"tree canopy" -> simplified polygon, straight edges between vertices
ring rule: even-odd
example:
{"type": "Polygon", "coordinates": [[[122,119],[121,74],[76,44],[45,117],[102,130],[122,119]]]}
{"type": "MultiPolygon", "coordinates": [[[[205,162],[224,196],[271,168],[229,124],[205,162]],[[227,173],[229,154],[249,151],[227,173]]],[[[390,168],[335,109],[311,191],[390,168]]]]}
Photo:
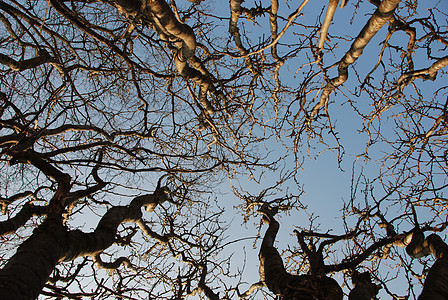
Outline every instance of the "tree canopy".
{"type": "Polygon", "coordinates": [[[447,192],[448,153],[447,126],[448,4],[442,1],[392,0],[301,2],[285,1],[127,0],[0,0],[0,179],[0,240],[0,299],[69,298],[116,299],[270,299],[370,299],[385,297],[396,299],[448,299],[447,192]],[[323,198],[312,194],[313,189],[322,191],[323,198]]]}

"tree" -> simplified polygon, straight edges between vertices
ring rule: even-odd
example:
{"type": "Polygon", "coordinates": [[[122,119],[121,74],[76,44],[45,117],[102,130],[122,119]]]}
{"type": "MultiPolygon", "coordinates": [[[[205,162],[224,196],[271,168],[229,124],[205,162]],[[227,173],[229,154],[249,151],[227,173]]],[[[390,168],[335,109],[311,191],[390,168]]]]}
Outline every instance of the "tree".
{"type": "MultiPolygon", "coordinates": [[[[391,0],[347,2],[330,0],[327,5],[304,2],[298,4],[274,0],[255,3],[232,0],[227,4],[198,1],[132,0],[22,1],[0,1],[1,32],[0,47],[1,154],[2,184],[0,192],[3,216],[0,223],[2,241],[0,287],[1,299],[72,298],[178,299],[193,296],[214,299],[248,298],[257,296],[310,299],[371,299],[382,293],[400,299],[420,294],[411,277],[416,277],[424,288],[420,298],[446,294],[445,257],[446,246],[439,234],[447,227],[445,190],[447,186],[446,98],[447,33],[445,3],[391,0]],[[307,186],[301,187],[310,158],[320,165],[330,151],[340,170],[352,167],[351,190],[343,192],[340,229],[318,225],[305,200],[307,186]],[[237,238],[231,229],[228,214],[258,234],[253,244],[259,249],[260,281],[248,285],[245,271],[256,272],[254,264],[239,268],[241,260],[230,255],[228,245],[239,245],[250,238],[237,238]],[[275,244],[282,218],[293,218],[298,246],[280,252],[275,244]],[[230,181],[234,200],[219,192],[230,181]],[[392,287],[393,278],[409,284],[403,291],[392,287]],[[263,236],[261,218],[268,226],[263,236]],[[434,259],[421,259],[433,253],[434,259]]],[[[319,185],[327,185],[318,178],[311,179],[319,185]]],[[[321,204],[326,199],[312,199],[321,204]]]]}

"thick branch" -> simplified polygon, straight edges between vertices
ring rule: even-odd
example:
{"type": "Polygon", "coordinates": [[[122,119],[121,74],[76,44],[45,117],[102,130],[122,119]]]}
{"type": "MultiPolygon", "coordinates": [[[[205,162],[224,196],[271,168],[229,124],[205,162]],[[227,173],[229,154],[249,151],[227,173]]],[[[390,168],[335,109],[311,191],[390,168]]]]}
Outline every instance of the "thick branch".
{"type": "Polygon", "coordinates": [[[324,21],[321,28],[321,32],[318,45],[318,49],[321,50],[325,47],[324,46],[327,36],[328,30],[333,18],[336,9],[339,2],[339,0],[329,0],[329,2],[326,13],[324,21]]]}
{"type": "Polygon", "coordinates": [[[153,194],[149,194],[137,197],[127,206],[119,206],[113,207],[107,211],[98,224],[94,232],[89,233],[85,233],[78,230],[72,231],[68,233],[68,242],[69,246],[67,251],[61,259],[64,261],[70,261],[78,257],[89,255],[95,255],[111,246],[114,242],[117,229],[120,224],[124,222],[134,222],[139,221],[142,217],[141,208],[145,206],[148,212],[152,212],[158,204],[168,201],[167,188],[158,188],[153,194]]]}
{"type": "MultiPolygon", "coordinates": [[[[196,41],[194,33],[190,26],[180,23],[175,16],[168,4],[163,0],[151,0],[146,3],[151,12],[155,17],[155,21],[160,29],[175,37],[180,39],[182,41],[182,45],[177,54],[177,57],[180,61],[185,62],[191,58],[194,55],[196,47],[196,41]]],[[[179,73],[183,74],[182,73],[179,69],[179,73]]]]}
{"type": "Polygon", "coordinates": [[[259,270],[260,278],[264,285],[268,287],[270,291],[277,295],[283,295],[290,281],[292,281],[294,276],[286,272],[281,256],[274,246],[275,239],[279,229],[279,224],[268,212],[262,212],[264,215],[264,220],[269,226],[263,239],[259,254],[260,265],[259,270]]]}
{"type": "Polygon", "coordinates": [[[268,287],[270,291],[277,295],[281,296],[286,300],[298,299],[307,300],[315,299],[332,300],[342,300],[343,295],[342,290],[337,282],[333,279],[328,277],[323,274],[319,274],[319,276],[309,275],[293,275],[288,273],[285,268],[281,257],[274,245],[275,238],[279,229],[279,223],[273,217],[272,211],[264,207],[260,211],[263,215],[263,221],[270,225],[269,226],[263,239],[259,254],[260,264],[259,272],[261,281],[268,287]]]}
{"type": "Polygon", "coordinates": [[[351,46],[351,47],[338,64],[338,76],[333,78],[327,83],[322,92],[319,103],[316,104],[310,113],[308,122],[312,121],[322,107],[326,106],[328,102],[330,94],[339,86],[343,84],[348,78],[348,67],[356,61],[361,55],[364,49],[373,37],[392,17],[395,10],[401,0],[383,0],[381,4],[361,31],[351,46]]]}
{"type": "Polygon", "coordinates": [[[160,203],[166,201],[168,197],[166,188],[159,188],[153,193],[134,198],[129,206],[120,206],[111,208],[103,217],[93,233],[84,233],[78,230],[69,232],[62,224],[61,218],[51,215],[38,227],[34,231],[30,238],[24,242],[0,272],[0,295],[5,299],[36,299],[58,262],[72,260],[80,256],[95,255],[109,247],[114,241],[117,228],[120,223],[138,220],[141,216],[141,207],[146,206],[148,211],[152,211],[160,203]]]}
{"type": "Polygon", "coordinates": [[[37,56],[33,58],[17,61],[10,57],[6,55],[2,54],[0,54],[0,63],[7,66],[13,70],[16,71],[21,71],[29,69],[35,68],[41,65],[52,61],[52,58],[46,52],[45,54],[37,56]]]}
{"type": "Polygon", "coordinates": [[[436,234],[431,234],[425,239],[422,231],[418,228],[416,228],[408,235],[412,235],[412,239],[410,243],[406,248],[407,253],[414,258],[418,258],[432,254],[437,259],[433,266],[430,269],[425,281],[423,290],[418,299],[421,300],[444,299],[448,299],[448,245],[436,234]]]}
{"type": "Polygon", "coordinates": [[[251,285],[248,290],[243,293],[240,293],[238,289],[237,290],[238,297],[241,299],[243,299],[251,295],[258,289],[263,287],[264,286],[264,282],[263,284],[262,280],[251,285]]]}
{"type": "Polygon", "coordinates": [[[26,191],[26,192],[19,193],[14,195],[7,198],[4,198],[0,197],[0,203],[3,215],[4,214],[6,214],[9,203],[10,204],[18,200],[28,197],[33,197],[34,195],[34,193],[30,191],[26,191]]]}
{"type": "Polygon", "coordinates": [[[163,0],[154,0],[149,2],[149,11],[153,14],[156,25],[159,31],[174,37],[180,39],[182,43],[177,52],[174,56],[174,60],[177,70],[181,76],[194,80],[201,87],[199,97],[199,101],[203,107],[204,111],[209,114],[213,114],[214,110],[211,104],[207,99],[207,92],[211,84],[210,78],[201,73],[196,69],[189,66],[188,61],[193,59],[196,47],[196,39],[193,30],[188,25],[180,23],[167,3],[163,0]]]}
{"type": "Polygon", "coordinates": [[[397,82],[397,87],[401,88],[405,85],[408,84],[417,78],[421,78],[424,80],[430,79],[431,80],[435,80],[438,71],[448,65],[448,56],[444,56],[446,57],[441,58],[435,62],[429,67],[425,69],[417,70],[405,73],[401,75],[397,82]]]}
{"type": "Polygon", "coordinates": [[[32,216],[44,215],[47,211],[47,207],[43,206],[36,206],[31,203],[26,203],[23,207],[14,217],[10,218],[6,221],[0,222],[0,236],[8,234],[15,232],[18,228],[22,227],[32,216]]]}
{"type": "Polygon", "coordinates": [[[119,268],[122,265],[126,266],[127,268],[131,270],[135,273],[137,273],[137,269],[132,265],[128,258],[124,257],[121,257],[112,262],[105,262],[101,259],[100,254],[97,254],[93,256],[93,261],[96,267],[100,269],[111,270],[115,270],[119,268]]]}

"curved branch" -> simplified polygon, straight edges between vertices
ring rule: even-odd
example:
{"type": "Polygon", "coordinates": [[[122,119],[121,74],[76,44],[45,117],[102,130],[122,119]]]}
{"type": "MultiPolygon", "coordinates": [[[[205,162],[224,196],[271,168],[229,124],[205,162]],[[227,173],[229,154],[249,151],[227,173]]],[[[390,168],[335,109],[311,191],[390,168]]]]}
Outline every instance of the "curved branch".
{"type": "Polygon", "coordinates": [[[352,44],[350,49],[338,63],[338,76],[331,79],[329,81],[324,88],[321,95],[320,100],[313,108],[308,118],[308,124],[312,121],[322,107],[327,106],[330,94],[339,86],[343,84],[348,78],[348,67],[356,61],[361,56],[364,49],[373,37],[393,16],[393,14],[398,5],[401,0],[383,0],[378,8],[374,13],[352,44]]]}
{"type": "Polygon", "coordinates": [[[260,265],[259,270],[260,278],[264,285],[269,288],[270,291],[277,295],[282,295],[284,294],[289,282],[292,281],[294,276],[286,272],[281,256],[274,246],[275,239],[279,229],[279,224],[273,217],[272,212],[263,209],[259,212],[263,215],[263,221],[269,225],[263,239],[259,254],[260,265]]]}
{"type": "Polygon", "coordinates": [[[126,266],[129,269],[135,273],[137,273],[137,269],[132,265],[128,258],[124,257],[121,257],[117,259],[113,262],[105,262],[101,260],[100,254],[97,254],[92,256],[93,261],[96,267],[100,269],[111,270],[115,270],[119,268],[122,265],[126,266]]]}
{"type": "Polygon", "coordinates": [[[408,84],[414,80],[418,78],[422,78],[424,80],[435,80],[437,75],[437,72],[448,65],[448,56],[446,56],[441,58],[435,62],[429,67],[424,69],[417,70],[405,73],[401,75],[397,82],[397,87],[402,89],[404,86],[408,84]]]}
{"type": "Polygon", "coordinates": [[[321,274],[317,276],[312,275],[293,275],[288,273],[285,268],[281,257],[274,245],[275,238],[279,229],[279,223],[273,218],[273,210],[263,206],[259,213],[263,214],[263,221],[269,225],[262,242],[259,255],[260,263],[259,274],[260,272],[260,278],[264,285],[268,287],[270,291],[286,299],[312,299],[335,300],[342,300],[343,294],[342,290],[338,283],[333,279],[321,274]]]}
{"type": "Polygon", "coordinates": [[[236,289],[238,296],[241,299],[243,299],[251,295],[258,289],[264,287],[264,282],[263,284],[262,280],[251,285],[247,291],[243,293],[240,293],[238,289],[236,289]]]}
{"type": "Polygon", "coordinates": [[[156,206],[168,200],[168,189],[162,186],[153,193],[135,197],[128,206],[117,206],[113,207],[106,212],[99,222],[94,232],[86,233],[76,230],[69,232],[67,237],[68,241],[67,251],[61,259],[61,261],[70,261],[78,257],[89,255],[95,255],[111,246],[115,241],[115,237],[118,226],[124,222],[138,222],[142,217],[141,207],[146,207],[147,212],[152,212],[156,206]]]}

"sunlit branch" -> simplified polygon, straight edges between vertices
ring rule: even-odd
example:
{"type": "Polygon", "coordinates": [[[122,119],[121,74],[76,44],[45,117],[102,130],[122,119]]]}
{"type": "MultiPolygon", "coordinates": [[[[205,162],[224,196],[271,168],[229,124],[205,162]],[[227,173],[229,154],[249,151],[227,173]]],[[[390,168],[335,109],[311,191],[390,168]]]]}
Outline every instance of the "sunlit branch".
{"type": "Polygon", "coordinates": [[[18,200],[23,199],[27,197],[30,197],[35,199],[35,194],[37,194],[32,192],[32,191],[26,191],[11,196],[7,198],[0,197],[0,202],[2,209],[2,213],[5,214],[6,214],[8,206],[9,205],[14,202],[18,200]]]}
{"type": "Polygon", "coordinates": [[[139,272],[137,270],[132,264],[129,260],[129,259],[125,257],[121,257],[112,262],[104,262],[101,258],[100,254],[97,254],[92,256],[93,261],[96,267],[100,269],[110,270],[114,270],[118,269],[121,265],[123,265],[135,273],[139,272]]]}
{"type": "Polygon", "coordinates": [[[314,106],[309,115],[308,122],[310,123],[318,113],[321,108],[327,105],[330,95],[336,88],[344,83],[348,78],[348,67],[354,63],[361,55],[364,49],[373,37],[392,17],[395,10],[401,0],[384,0],[361,31],[352,44],[350,49],[338,63],[338,76],[329,80],[323,89],[320,97],[320,101],[314,106]]]}
{"type": "Polygon", "coordinates": [[[325,42],[327,38],[327,36],[328,30],[333,18],[336,9],[339,2],[339,0],[329,0],[329,2],[326,13],[324,21],[321,28],[321,32],[318,44],[318,48],[321,52],[323,50],[325,42]]]}
{"type": "Polygon", "coordinates": [[[438,71],[448,65],[448,56],[439,59],[435,62],[429,67],[425,69],[422,69],[408,72],[401,75],[397,82],[397,87],[401,89],[403,88],[403,86],[408,84],[414,80],[418,78],[422,78],[424,80],[435,80],[438,71]]]}
{"type": "Polygon", "coordinates": [[[241,294],[237,288],[237,292],[238,296],[240,299],[244,299],[247,297],[251,295],[257,290],[263,287],[264,287],[264,282],[263,284],[262,280],[251,285],[248,290],[242,293],[241,294]]]}

